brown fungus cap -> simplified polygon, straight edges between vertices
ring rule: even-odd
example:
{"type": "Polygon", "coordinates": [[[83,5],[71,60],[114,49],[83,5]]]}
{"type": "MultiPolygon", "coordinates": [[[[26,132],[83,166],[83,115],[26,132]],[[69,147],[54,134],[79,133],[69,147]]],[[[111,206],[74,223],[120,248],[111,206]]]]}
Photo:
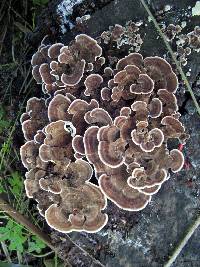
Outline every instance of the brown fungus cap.
{"type": "Polygon", "coordinates": [[[76,64],[73,69],[73,72],[71,74],[67,74],[63,73],[61,77],[61,80],[64,85],[73,86],[78,84],[83,76],[84,71],[85,67],[85,60],[82,60],[76,64]]]}
{"type": "Polygon", "coordinates": [[[125,68],[125,66],[130,65],[135,65],[137,67],[141,67],[143,63],[143,58],[141,54],[137,53],[132,53],[130,54],[124,58],[118,61],[117,65],[116,66],[117,70],[121,70],[125,68]]]}
{"type": "Polygon", "coordinates": [[[84,117],[85,121],[89,124],[95,123],[97,124],[101,124],[98,126],[105,125],[112,125],[113,122],[112,119],[107,111],[101,108],[96,108],[91,111],[88,111],[85,115],[84,117]]]}
{"type": "Polygon", "coordinates": [[[148,57],[144,59],[144,65],[147,70],[147,74],[154,80],[155,84],[155,88],[158,89],[166,88],[169,92],[175,93],[177,89],[178,83],[177,77],[173,71],[169,63],[165,60],[159,57],[148,57]]]}
{"type": "Polygon", "coordinates": [[[136,211],[145,208],[152,196],[158,192],[162,185],[169,177],[169,171],[177,172],[183,167],[184,159],[182,153],[176,149],[169,151],[168,146],[169,139],[178,139],[184,144],[188,136],[180,119],[175,93],[177,88],[177,78],[168,62],[160,57],[148,57],[143,59],[142,55],[137,53],[131,53],[122,58],[125,53],[126,47],[123,43],[122,38],[126,38],[138,50],[142,42],[138,30],[138,25],[130,21],[124,27],[117,25],[106,32],[97,40],[82,33],[69,43],[65,44],[58,43],[50,45],[42,44],[32,58],[33,75],[37,82],[42,84],[41,88],[46,98],[42,99],[34,98],[28,101],[26,112],[20,117],[26,143],[20,148],[22,162],[27,170],[25,184],[27,196],[36,200],[39,212],[51,227],[62,232],[80,231],[95,232],[101,230],[108,220],[107,215],[103,211],[109,199],[120,208],[129,211],[136,211]],[[96,177],[98,185],[92,183],[96,177]],[[95,176],[90,181],[94,172],[95,176]],[[122,45],[122,50],[118,51],[122,45]]]}
{"type": "Polygon", "coordinates": [[[40,99],[35,97],[31,98],[27,101],[27,103],[26,112],[22,114],[20,120],[22,124],[22,128],[24,136],[26,140],[33,140],[34,136],[37,132],[37,131],[41,129],[45,126],[48,121],[47,114],[47,108],[44,99],[40,99]]]}
{"type": "Polygon", "coordinates": [[[119,172],[109,176],[105,174],[102,175],[99,179],[99,184],[101,189],[107,197],[108,198],[112,201],[119,207],[122,209],[132,211],[137,211],[145,208],[149,201],[150,201],[151,197],[144,194],[135,189],[132,188],[128,185],[124,176],[125,174],[119,169],[115,169],[119,172]]]}
{"type": "Polygon", "coordinates": [[[133,171],[132,176],[128,178],[128,184],[135,189],[143,189],[159,185],[163,183],[167,176],[167,173],[165,169],[160,169],[158,170],[153,174],[151,176],[147,175],[146,170],[145,172],[144,168],[135,168],[133,171]]]}
{"type": "Polygon", "coordinates": [[[85,80],[84,84],[86,88],[85,92],[83,93],[87,96],[93,95],[97,93],[98,89],[103,81],[102,75],[101,77],[99,74],[90,74],[85,80]]]}
{"type": "Polygon", "coordinates": [[[81,34],[77,36],[76,35],[75,41],[76,39],[76,44],[75,42],[76,47],[78,50],[80,54],[80,57],[84,59],[88,62],[93,62],[99,57],[102,55],[102,48],[98,45],[96,40],[92,38],[85,34],[81,34]]]}
{"type": "Polygon", "coordinates": [[[55,204],[51,205],[45,212],[45,218],[48,224],[53,228],[61,232],[67,233],[75,230],[77,231],[96,232],[100,230],[107,222],[107,215],[100,212],[106,207],[106,201],[104,196],[101,192],[98,187],[88,182],[79,189],[67,188],[64,187],[60,195],[61,197],[61,201],[59,207],[55,204]]]}
{"type": "Polygon", "coordinates": [[[162,102],[163,112],[165,116],[168,115],[170,115],[176,113],[178,110],[177,100],[174,94],[165,89],[159,89],[157,93],[161,102],[162,102]]]}
{"type": "Polygon", "coordinates": [[[140,74],[138,78],[136,83],[131,85],[130,88],[130,92],[136,94],[148,94],[152,92],[154,88],[154,83],[152,79],[146,74],[140,74]]]}
{"type": "Polygon", "coordinates": [[[170,167],[172,171],[173,172],[175,173],[180,171],[182,168],[184,164],[184,157],[182,153],[182,152],[177,149],[174,149],[170,151],[170,160],[169,158],[170,163],[170,167]]]}
{"type": "Polygon", "coordinates": [[[160,99],[158,98],[153,98],[150,103],[148,107],[149,111],[149,116],[152,118],[156,118],[160,116],[163,110],[163,105],[160,99]]]}
{"type": "Polygon", "coordinates": [[[45,129],[46,138],[44,140],[44,144],[40,146],[39,154],[41,159],[46,162],[49,161],[55,162],[56,161],[62,161],[69,160],[72,156],[72,147],[71,143],[72,137],[70,131],[66,130],[65,126],[65,122],[61,120],[58,121],[54,122],[53,122],[46,126],[45,129]]]}
{"type": "Polygon", "coordinates": [[[72,116],[68,113],[68,109],[71,103],[71,100],[67,97],[60,94],[57,94],[50,102],[48,108],[48,117],[50,122],[61,120],[65,121],[69,121],[70,120],[72,116]]]}

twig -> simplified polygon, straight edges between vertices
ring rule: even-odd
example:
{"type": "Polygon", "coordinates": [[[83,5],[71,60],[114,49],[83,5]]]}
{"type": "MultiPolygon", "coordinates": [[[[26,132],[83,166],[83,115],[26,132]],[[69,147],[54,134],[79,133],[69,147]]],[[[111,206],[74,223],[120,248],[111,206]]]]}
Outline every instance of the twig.
{"type": "Polygon", "coordinates": [[[176,57],[171,47],[167,41],[165,36],[158,24],[156,20],[150,10],[148,6],[145,2],[144,0],[140,0],[140,1],[146,10],[149,16],[150,16],[153,23],[159,34],[163,40],[172,58],[175,63],[178,70],[187,88],[196,107],[198,113],[200,116],[200,107],[196,99],[185,73],[184,73],[180,64],[176,58],[176,57]]]}
{"type": "Polygon", "coordinates": [[[32,234],[36,235],[48,246],[53,250],[55,251],[55,249],[51,242],[51,239],[45,234],[37,227],[27,218],[14,209],[5,201],[0,197],[0,210],[1,210],[6,213],[10,216],[17,222],[26,227],[32,234]]]}
{"type": "Polygon", "coordinates": [[[34,257],[39,258],[43,258],[48,256],[56,252],[52,251],[49,251],[51,252],[48,252],[44,254],[35,254],[28,252],[28,254],[32,255],[34,257]]]}
{"type": "Polygon", "coordinates": [[[170,267],[176,259],[184,247],[187,243],[188,241],[195,231],[200,225],[200,215],[199,215],[192,225],[189,228],[186,235],[185,236],[181,241],[174,251],[168,262],[163,266],[165,267],[170,267]]]}

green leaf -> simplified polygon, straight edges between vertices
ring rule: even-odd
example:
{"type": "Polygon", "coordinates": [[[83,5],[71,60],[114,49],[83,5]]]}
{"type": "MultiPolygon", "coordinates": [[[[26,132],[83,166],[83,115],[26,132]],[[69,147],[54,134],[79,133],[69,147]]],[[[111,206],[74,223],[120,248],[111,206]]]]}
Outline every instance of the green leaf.
{"type": "Polygon", "coordinates": [[[11,190],[13,194],[17,197],[19,197],[19,196],[21,193],[23,189],[23,182],[21,177],[19,173],[18,172],[14,172],[10,175],[12,176],[8,178],[8,181],[11,187],[11,190]]]}
{"type": "Polygon", "coordinates": [[[0,120],[0,128],[6,128],[10,126],[10,122],[5,120],[0,120]]]}
{"type": "Polygon", "coordinates": [[[35,236],[32,236],[31,239],[31,241],[29,241],[28,246],[28,251],[30,252],[34,252],[35,250],[38,254],[39,253],[43,250],[42,249],[46,247],[45,243],[35,236]]]}

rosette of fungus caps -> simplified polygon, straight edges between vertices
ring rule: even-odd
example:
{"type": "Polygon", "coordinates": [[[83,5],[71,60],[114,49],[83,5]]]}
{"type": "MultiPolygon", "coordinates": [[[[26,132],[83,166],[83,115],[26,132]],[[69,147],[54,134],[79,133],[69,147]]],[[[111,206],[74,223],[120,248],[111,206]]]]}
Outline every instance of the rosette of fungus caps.
{"type": "Polygon", "coordinates": [[[66,45],[59,43],[51,45],[42,44],[32,58],[33,75],[37,83],[41,84],[46,98],[42,99],[33,98],[28,101],[26,111],[21,118],[23,132],[26,142],[21,148],[21,157],[23,165],[27,170],[25,184],[27,196],[35,199],[38,203],[38,208],[40,213],[51,227],[61,232],[81,231],[94,232],[99,231],[106,223],[108,218],[104,210],[108,199],[122,209],[130,211],[137,211],[146,207],[152,196],[157,193],[161,186],[169,177],[171,172],[179,172],[183,166],[184,158],[182,153],[174,147],[171,151],[168,147],[168,140],[175,139],[184,144],[188,136],[183,125],[179,120],[178,106],[175,94],[178,86],[177,78],[170,65],[167,61],[159,57],[148,57],[144,59],[142,55],[137,53],[132,53],[118,60],[114,65],[109,63],[110,51],[106,51],[105,44],[81,33],[72,42],[66,45]],[[89,181],[94,174],[97,183],[89,181]]]}

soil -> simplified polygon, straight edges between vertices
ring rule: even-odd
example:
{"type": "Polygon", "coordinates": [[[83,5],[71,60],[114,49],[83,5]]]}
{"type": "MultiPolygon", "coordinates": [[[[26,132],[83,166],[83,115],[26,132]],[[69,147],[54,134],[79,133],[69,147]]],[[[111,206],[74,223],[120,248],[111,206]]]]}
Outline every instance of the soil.
{"type": "MultiPolygon", "coordinates": [[[[178,102],[181,114],[181,119],[190,135],[190,138],[183,150],[186,161],[184,169],[179,174],[172,174],[170,179],[164,184],[159,192],[153,197],[151,203],[141,212],[130,212],[121,210],[109,201],[106,212],[109,217],[108,224],[99,232],[94,234],[82,233],[73,233],[69,234],[72,240],[105,266],[112,267],[162,267],[186,232],[189,226],[199,213],[200,203],[200,179],[199,175],[200,171],[200,119],[193,102],[179,74],[180,85],[177,94],[178,102]]],[[[34,31],[26,34],[26,42],[30,48],[30,52],[27,56],[28,64],[32,53],[36,50],[43,37],[48,34],[52,41],[61,41],[67,44],[77,33],[84,32],[96,38],[102,32],[108,29],[110,25],[119,24],[123,25],[130,20],[136,21],[143,20],[143,25],[140,32],[143,37],[143,44],[140,51],[145,57],[155,55],[164,57],[173,65],[172,61],[162,40],[159,36],[152,22],[149,22],[148,16],[140,1],[130,0],[117,0],[113,1],[105,0],[98,1],[86,0],[73,7],[73,12],[67,16],[64,26],[62,16],[56,12],[61,1],[55,1],[50,2],[37,19],[37,26],[34,31]],[[84,23],[84,28],[80,28],[69,26],[75,24],[76,18],[90,13],[90,19],[84,23]],[[61,33],[65,26],[65,34],[61,33]]],[[[148,1],[151,9],[158,21],[167,25],[171,23],[180,25],[182,21],[187,21],[186,26],[183,31],[187,33],[193,30],[195,26],[200,24],[200,16],[192,16],[191,7],[195,6],[195,1],[187,0],[178,1],[166,0],[154,0],[148,1]],[[159,15],[159,11],[163,9],[165,5],[170,5],[172,9],[159,15]]],[[[67,241],[65,234],[61,234],[45,226],[44,230],[50,234],[54,243],[59,249],[64,257],[75,267],[101,266],[67,241]]],[[[173,265],[173,267],[200,267],[199,239],[200,229],[197,229],[173,265]]],[[[191,74],[188,78],[198,102],[200,98],[200,86],[198,82],[200,71],[200,53],[193,52],[188,58],[188,63],[183,69],[186,74],[189,70],[191,74]]],[[[13,141],[18,150],[23,141],[19,123],[13,141]]],[[[15,117],[15,108],[21,101],[19,95],[13,90],[13,105],[11,114],[15,117]]],[[[32,90],[29,96],[41,96],[41,88],[33,82],[32,90]]],[[[0,86],[6,85],[11,69],[0,75],[4,76],[0,86]]],[[[13,164],[15,168],[24,173],[25,171],[21,164],[18,162],[13,164]]],[[[22,77],[15,77],[16,86],[21,83],[22,77]]]]}

